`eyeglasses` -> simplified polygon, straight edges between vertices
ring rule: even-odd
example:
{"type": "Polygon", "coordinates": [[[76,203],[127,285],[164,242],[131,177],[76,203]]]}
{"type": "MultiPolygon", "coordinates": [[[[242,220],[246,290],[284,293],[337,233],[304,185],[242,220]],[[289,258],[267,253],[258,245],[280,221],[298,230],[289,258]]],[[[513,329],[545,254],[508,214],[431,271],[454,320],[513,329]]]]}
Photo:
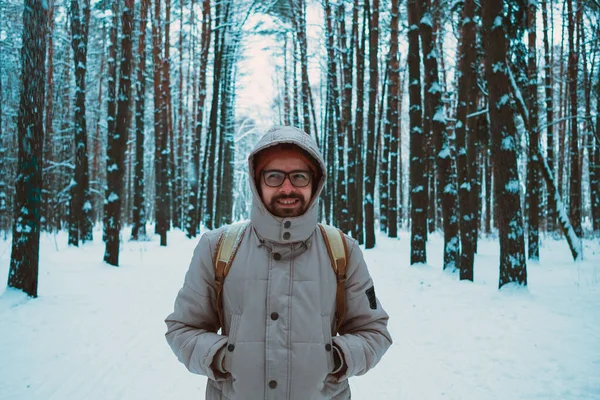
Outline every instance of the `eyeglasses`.
{"type": "Polygon", "coordinates": [[[269,187],[277,187],[282,186],[288,176],[291,183],[294,187],[305,187],[309,185],[311,181],[312,173],[309,171],[298,170],[285,173],[287,172],[276,170],[268,170],[266,171],[262,171],[263,180],[265,184],[269,187]]]}

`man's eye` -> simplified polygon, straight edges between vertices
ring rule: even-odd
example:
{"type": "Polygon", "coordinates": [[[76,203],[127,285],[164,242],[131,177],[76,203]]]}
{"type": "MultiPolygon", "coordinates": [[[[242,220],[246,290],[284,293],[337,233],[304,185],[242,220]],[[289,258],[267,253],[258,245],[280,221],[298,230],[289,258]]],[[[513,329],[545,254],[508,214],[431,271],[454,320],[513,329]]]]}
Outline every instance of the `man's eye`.
{"type": "Polygon", "coordinates": [[[267,179],[280,179],[283,175],[281,173],[275,172],[271,172],[266,175],[267,179]]]}
{"type": "Polygon", "coordinates": [[[303,173],[297,173],[293,174],[292,178],[296,180],[307,180],[308,178],[307,174],[303,173]]]}

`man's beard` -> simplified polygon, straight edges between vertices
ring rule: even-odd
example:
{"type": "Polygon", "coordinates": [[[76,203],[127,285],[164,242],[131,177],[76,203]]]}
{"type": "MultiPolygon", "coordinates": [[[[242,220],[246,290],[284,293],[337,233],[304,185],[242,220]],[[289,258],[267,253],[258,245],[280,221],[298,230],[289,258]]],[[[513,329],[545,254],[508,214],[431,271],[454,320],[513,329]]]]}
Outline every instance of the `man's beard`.
{"type": "Polygon", "coordinates": [[[294,217],[302,215],[305,211],[307,205],[305,199],[299,194],[295,193],[291,193],[287,195],[279,195],[272,198],[268,208],[270,212],[274,215],[278,217],[294,217]],[[289,200],[294,199],[298,200],[294,207],[284,207],[277,201],[282,200],[289,200]]]}

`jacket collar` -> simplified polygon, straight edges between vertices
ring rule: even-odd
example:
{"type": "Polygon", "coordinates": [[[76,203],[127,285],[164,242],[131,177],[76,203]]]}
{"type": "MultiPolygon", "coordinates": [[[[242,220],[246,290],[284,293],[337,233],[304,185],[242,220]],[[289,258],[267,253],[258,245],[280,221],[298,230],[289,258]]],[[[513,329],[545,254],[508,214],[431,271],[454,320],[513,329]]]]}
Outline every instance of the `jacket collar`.
{"type": "Polygon", "coordinates": [[[316,207],[317,199],[313,197],[307,211],[301,216],[286,218],[277,217],[273,215],[268,211],[259,197],[255,193],[253,200],[251,215],[251,222],[257,233],[260,237],[276,243],[292,243],[307,240],[313,233],[317,225],[318,207],[316,207]]]}

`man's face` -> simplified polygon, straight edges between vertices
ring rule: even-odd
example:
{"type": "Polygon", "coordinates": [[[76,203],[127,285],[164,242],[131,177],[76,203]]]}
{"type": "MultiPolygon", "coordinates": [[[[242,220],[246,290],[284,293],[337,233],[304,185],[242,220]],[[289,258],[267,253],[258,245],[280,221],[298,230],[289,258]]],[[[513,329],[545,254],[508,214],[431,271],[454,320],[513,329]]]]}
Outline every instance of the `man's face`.
{"type": "MultiPolygon", "coordinates": [[[[260,179],[261,197],[263,202],[268,210],[274,215],[280,217],[294,217],[302,215],[306,210],[310,202],[312,195],[312,180],[304,187],[295,187],[290,181],[289,177],[286,177],[282,185],[278,187],[270,187],[265,184],[264,178],[261,173],[260,179]]],[[[309,166],[303,161],[296,158],[286,158],[282,157],[273,159],[264,167],[263,171],[278,170],[287,173],[294,171],[310,171],[309,166]]]]}

